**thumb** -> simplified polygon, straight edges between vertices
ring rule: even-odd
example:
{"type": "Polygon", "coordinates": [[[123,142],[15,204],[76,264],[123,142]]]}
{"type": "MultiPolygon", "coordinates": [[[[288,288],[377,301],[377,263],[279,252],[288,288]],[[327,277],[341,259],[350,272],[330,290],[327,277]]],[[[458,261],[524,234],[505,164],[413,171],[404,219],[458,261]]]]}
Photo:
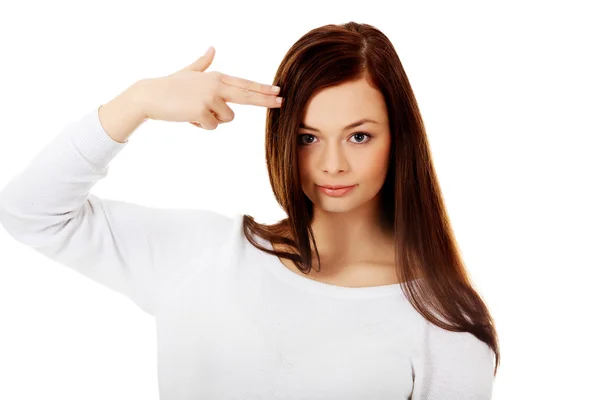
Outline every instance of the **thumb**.
{"type": "Polygon", "coordinates": [[[214,59],[215,51],[214,47],[210,46],[204,55],[199,58],[191,64],[183,69],[189,71],[197,71],[202,72],[206,70],[210,65],[214,59]]]}

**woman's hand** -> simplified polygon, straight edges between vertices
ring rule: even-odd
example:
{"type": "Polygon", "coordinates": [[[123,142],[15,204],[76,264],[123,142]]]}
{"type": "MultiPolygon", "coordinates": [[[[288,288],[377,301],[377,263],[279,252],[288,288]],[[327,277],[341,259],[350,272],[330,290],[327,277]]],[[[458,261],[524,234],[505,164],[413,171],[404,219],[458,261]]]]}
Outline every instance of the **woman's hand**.
{"type": "Polygon", "coordinates": [[[170,75],[163,77],[145,79],[141,81],[145,88],[141,101],[145,117],[149,119],[178,122],[189,122],[194,125],[209,130],[214,130],[220,123],[229,122],[234,119],[234,113],[226,102],[259,106],[271,108],[281,107],[281,103],[276,101],[279,88],[272,90],[273,86],[259,83],[215,71],[203,72],[211,65],[215,52],[214,48],[210,47],[207,53],[188,66],[170,75]]]}

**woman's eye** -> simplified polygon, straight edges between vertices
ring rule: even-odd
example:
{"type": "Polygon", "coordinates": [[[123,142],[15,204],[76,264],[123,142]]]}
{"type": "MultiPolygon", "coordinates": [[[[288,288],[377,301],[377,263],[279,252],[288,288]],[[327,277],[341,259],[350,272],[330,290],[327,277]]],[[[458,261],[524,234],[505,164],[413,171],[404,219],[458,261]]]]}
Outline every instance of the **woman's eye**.
{"type": "Polygon", "coordinates": [[[299,144],[304,145],[306,145],[312,143],[312,140],[310,143],[306,143],[306,142],[302,140],[304,136],[305,138],[306,136],[310,137],[313,137],[314,139],[314,135],[308,134],[302,134],[298,136],[299,140],[299,144]]]}
{"type": "Polygon", "coordinates": [[[360,143],[365,143],[369,141],[372,136],[372,135],[369,134],[364,132],[360,132],[352,135],[353,137],[357,138],[359,144],[360,143]]]}

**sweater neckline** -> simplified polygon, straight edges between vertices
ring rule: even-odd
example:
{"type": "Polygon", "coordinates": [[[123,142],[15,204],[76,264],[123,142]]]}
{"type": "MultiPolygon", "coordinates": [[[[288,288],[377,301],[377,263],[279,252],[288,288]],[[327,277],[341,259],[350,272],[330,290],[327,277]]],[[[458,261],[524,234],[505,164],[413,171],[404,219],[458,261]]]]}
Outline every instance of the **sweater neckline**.
{"type": "MultiPolygon", "coordinates": [[[[405,283],[399,283],[387,285],[360,287],[346,287],[318,281],[302,276],[291,271],[282,263],[278,256],[266,253],[257,249],[255,249],[265,256],[265,261],[266,269],[273,275],[280,280],[290,285],[303,290],[307,290],[320,293],[326,295],[341,298],[373,298],[393,296],[400,296],[405,297],[401,287],[405,283]]],[[[270,250],[275,250],[271,242],[261,237],[255,236],[256,240],[270,250]]]]}

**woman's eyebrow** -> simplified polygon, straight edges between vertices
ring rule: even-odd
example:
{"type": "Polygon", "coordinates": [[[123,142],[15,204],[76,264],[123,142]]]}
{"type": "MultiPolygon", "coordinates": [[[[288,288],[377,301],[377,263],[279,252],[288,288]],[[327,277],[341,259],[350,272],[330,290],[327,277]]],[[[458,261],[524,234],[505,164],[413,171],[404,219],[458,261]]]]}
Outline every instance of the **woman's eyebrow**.
{"type": "MultiPolygon", "coordinates": [[[[365,123],[373,123],[378,124],[378,122],[374,120],[368,118],[364,118],[345,126],[347,127],[343,128],[344,131],[361,125],[365,123]]],[[[313,131],[320,132],[317,128],[310,127],[301,122],[300,127],[302,129],[304,129],[313,131]]]]}

